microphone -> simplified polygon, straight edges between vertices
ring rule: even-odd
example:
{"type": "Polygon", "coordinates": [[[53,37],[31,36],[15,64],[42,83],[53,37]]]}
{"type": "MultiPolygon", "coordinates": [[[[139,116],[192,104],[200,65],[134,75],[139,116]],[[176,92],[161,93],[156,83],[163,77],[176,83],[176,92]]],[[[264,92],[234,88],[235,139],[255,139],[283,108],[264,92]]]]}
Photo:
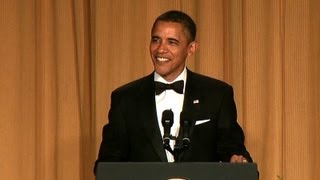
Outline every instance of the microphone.
{"type": "Polygon", "coordinates": [[[170,130],[173,124],[173,113],[171,109],[169,110],[167,110],[163,111],[162,116],[162,125],[164,129],[163,141],[165,149],[169,150],[170,152],[171,148],[169,143],[170,141],[170,130]]]}
{"type": "Polygon", "coordinates": [[[188,113],[181,112],[180,115],[180,126],[182,133],[181,132],[182,136],[182,145],[184,150],[189,148],[190,142],[189,135],[189,131],[191,124],[191,120],[189,118],[188,113]]]}

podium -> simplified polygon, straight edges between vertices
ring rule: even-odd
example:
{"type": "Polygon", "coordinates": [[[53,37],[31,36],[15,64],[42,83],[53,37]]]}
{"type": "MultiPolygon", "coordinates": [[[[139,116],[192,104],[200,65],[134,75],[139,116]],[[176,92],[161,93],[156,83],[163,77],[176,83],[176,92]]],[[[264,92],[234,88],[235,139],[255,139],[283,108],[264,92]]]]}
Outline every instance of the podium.
{"type": "Polygon", "coordinates": [[[97,165],[96,180],[258,180],[258,172],[256,163],[224,163],[202,162],[179,162],[175,163],[159,162],[101,162],[97,165]]]}

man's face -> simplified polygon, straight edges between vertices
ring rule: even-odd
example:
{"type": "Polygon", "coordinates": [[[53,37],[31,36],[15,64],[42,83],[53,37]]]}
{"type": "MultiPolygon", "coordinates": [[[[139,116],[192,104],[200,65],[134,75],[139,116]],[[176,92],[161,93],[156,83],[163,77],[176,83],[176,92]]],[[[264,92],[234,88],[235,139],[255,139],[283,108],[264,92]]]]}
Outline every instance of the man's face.
{"type": "Polygon", "coordinates": [[[186,62],[186,58],[194,53],[196,49],[196,41],[191,42],[187,41],[189,36],[186,30],[182,24],[173,22],[158,21],[152,31],[151,36],[150,48],[150,52],[154,67],[155,71],[168,81],[172,81],[183,71],[186,62]]]}

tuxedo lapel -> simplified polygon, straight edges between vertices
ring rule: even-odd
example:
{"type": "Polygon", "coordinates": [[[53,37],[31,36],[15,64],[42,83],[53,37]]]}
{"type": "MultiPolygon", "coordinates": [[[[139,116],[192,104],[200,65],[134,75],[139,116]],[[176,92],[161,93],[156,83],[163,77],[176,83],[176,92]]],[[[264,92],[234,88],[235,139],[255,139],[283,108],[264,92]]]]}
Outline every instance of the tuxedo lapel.
{"type": "MultiPolygon", "coordinates": [[[[187,76],[187,80],[186,84],[184,100],[183,107],[183,112],[188,119],[191,120],[191,126],[189,130],[189,136],[191,139],[193,132],[193,128],[194,130],[196,120],[200,117],[202,116],[201,107],[202,97],[200,89],[197,86],[197,81],[198,80],[194,79],[194,74],[190,71],[188,69],[187,76]]],[[[179,161],[183,160],[184,153],[183,151],[179,157],[179,161]]]]}
{"type": "MultiPolygon", "coordinates": [[[[199,112],[201,112],[200,106],[201,104],[202,99],[201,98],[201,94],[197,87],[196,80],[194,80],[194,76],[192,72],[188,70],[187,75],[187,80],[186,84],[184,100],[183,107],[183,112],[187,113],[187,114],[192,117],[189,118],[193,118],[196,117],[199,112]]],[[[194,124],[193,122],[192,124],[194,124]]]]}
{"type": "Polygon", "coordinates": [[[144,128],[146,135],[150,140],[155,150],[161,159],[161,160],[165,162],[167,161],[167,159],[163,145],[161,134],[158,123],[157,116],[155,100],[155,96],[154,83],[153,74],[152,74],[150,75],[149,75],[146,81],[141,88],[141,94],[140,101],[141,107],[135,107],[140,109],[140,111],[139,111],[141,119],[145,119],[144,124],[144,128]]]}

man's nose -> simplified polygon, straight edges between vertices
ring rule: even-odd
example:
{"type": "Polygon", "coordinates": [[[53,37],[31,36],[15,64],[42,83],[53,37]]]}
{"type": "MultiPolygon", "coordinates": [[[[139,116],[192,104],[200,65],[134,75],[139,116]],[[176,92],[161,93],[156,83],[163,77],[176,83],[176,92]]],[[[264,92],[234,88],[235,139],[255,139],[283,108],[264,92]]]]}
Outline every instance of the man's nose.
{"type": "Polygon", "coordinates": [[[167,52],[168,51],[168,47],[167,47],[166,43],[163,43],[163,42],[159,44],[158,51],[160,53],[167,52]]]}

